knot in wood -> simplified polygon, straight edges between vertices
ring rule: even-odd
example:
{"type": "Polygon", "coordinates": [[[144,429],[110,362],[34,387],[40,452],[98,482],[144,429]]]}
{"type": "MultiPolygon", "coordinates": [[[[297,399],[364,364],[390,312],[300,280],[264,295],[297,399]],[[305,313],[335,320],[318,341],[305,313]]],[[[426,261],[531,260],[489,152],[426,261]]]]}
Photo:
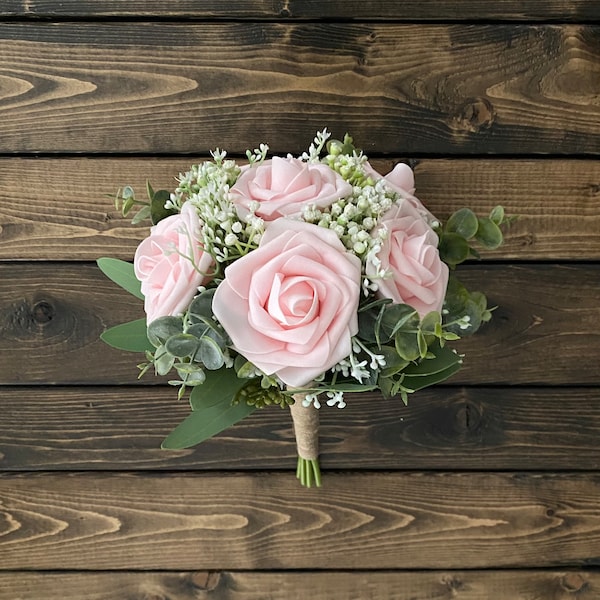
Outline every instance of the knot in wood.
{"type": "Polygon", "coordinates": [[[53,319],[55,313],[54,308],[49,302],[45,301],[39,301],[33,306],[32,311],[32,316],[35,322],[41,324],[45,324],[49,322],[53,319]]]}
{"type": "Polygon", "coordinates": [[[479,97],[470,99],[457,111],[456,121],[459,128],[468,131],[475,133],[490,128],[494,122],[496,117],[494,108],[490,101],[484,98],[479,97]]]}
{"type": "Polygon", "coordinates": [[[567,573],[561,577],[560,582],[560,587],[565,591],[571,594],[576,594],[584,590],[587,586],[587,581],[578,573],[567,573]]]}
{"type": "Polygon", "coordinates": [[[481,414],[479,409],[469,402],[465,402],[457,407],[455,415],[455,421],[457,430],[462,433],[470,433],[477,430],[481,422],[481,414]]]}

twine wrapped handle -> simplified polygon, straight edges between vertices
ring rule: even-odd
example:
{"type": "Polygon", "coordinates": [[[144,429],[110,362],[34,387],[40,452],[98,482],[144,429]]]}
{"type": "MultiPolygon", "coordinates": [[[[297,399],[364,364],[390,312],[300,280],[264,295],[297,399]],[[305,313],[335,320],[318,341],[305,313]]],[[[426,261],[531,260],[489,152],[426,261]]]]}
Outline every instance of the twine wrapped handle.
{"type": "Polygon", "coordinates": [[[314,485],[321,487],[321,477],[318,459],[319,451],[318,445],[319,425],[319,412],[312,404],[306,407],[301,404],[307,394],[301,393],[293,394],[294,404],[290,405],[290,410],[293,422],[298,456],[297,477],[303,486],[310,487],[314,485]]]}

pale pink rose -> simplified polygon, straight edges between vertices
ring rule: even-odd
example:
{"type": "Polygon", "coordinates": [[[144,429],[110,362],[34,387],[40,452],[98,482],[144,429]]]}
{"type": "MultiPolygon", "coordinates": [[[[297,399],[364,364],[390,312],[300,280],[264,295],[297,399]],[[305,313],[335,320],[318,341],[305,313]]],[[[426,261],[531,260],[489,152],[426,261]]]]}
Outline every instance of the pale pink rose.
{"type": "Polygon", "coordinates": [[[357,311],[361,286],[361,264],[358,258],[347,251],[335,233],[325,228],[295,220],[281,218],[272,222],[265,233],[258,248],[228,266],[225,271],[225,278],[216,290],[212,306],[214,314],[231,338],[235,350],[268,375],[277,375],[289,388],[306,386],[317,376],[332,367],[351,352],[351,338],[358,332],[357,311]]]}
{"type": "Polygon", "coordinates": [[[384,176],[379,173],[367,162],[363,166],[366,174],[376,181],[380,179],[384,179],[390,189],[398,194],[412,205],[424,219],[431,223],[436,220],[434,216],[422,203],[414,194],[415,188],[414,174],[411,168],[407,165],[403,163],[398,163],[391,172],[384,176]]]}
{"type": "Polygon", "coordinates": [[[151,228],[150,236],[143,240],[137,248],[134,259],[134,269],[136,277],[141,281],[141,290],[145,297],[145,308],[148,324],[159,317],[182,314],[198,291],[198,287],[209,279],[207,275],[213,263],[212,257],[203,251],[201,245],[201,225],[195,208],[186,202],[179,213],[165,218],[151,228]]]}
{"type": "Polygon", "coordinates": [[[421,217],[417,211],[409,202],[401,201],[381,217],[373,235],[378,236],[382,228],[386,232],[385,238],[375,259],[372,257],[367,260],[365,271],[368,276],[376,276],[381,268],[390,275],[381,279],[376,279],[379,296],[392,299],[394,303],[403,303],[412,306],[422,317],[430,311],[441,311],[447,287],[449,271],[447,266],[440,258],[438,250],[438,236],[421,217]]]}
{"type": "Polygon", "coordinates": [[[314,205],[319,208],[327,207],[337,200],[352,193],[352,186],[328,166],[323,164],[306,163],[298,159],[290,157],[286,158],[276,157],[257,166],[250,166],[244,169],[236,182],[231,189],[231,196],[241,219],[249,213],[251,204],[256,202],[260,206],[254,213],[266,221],[271,221],[281,217],[301,217],[303,208],[308,205],[314,205]]]}

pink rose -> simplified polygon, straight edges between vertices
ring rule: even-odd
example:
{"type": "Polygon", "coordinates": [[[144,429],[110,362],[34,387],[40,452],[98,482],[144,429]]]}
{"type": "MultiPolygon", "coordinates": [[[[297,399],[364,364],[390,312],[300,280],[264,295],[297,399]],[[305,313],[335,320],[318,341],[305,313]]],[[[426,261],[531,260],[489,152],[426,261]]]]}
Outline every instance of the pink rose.
{"type": "Polygon", "coordinates": [[[363,166],[366,174],[376,181],[380,179],[384,179],[390,189],[398,194],[412,205],[422,217],[430,223],[436,220],[434,216],[422,203],[414,194],[415,190],[414,174],[411,168],[407,165],[403,163],[397,164],[391,172],[384,176],[380,175],[367,161],[363,166]]]}
{"type": "Polygon", "coordinates": [[[323,164],[306,163],[298,159],[290,157],[286,158],[276,157],[257,166],[245,168],[231,189],[232,198],[241,219],[248,214],[252,203],[259,203],[259,207],[254,213],[268,222],[284,216],[291,217],[301,216],[304,207],[311,204],[321,208],[327,207],[337,200],[352,193],[352,186],[328,166],[323,164]]]}
{"type": "Polygon", "coordinates": [[[409,202],[401,201],[382,216],[372,235],[378,236],[384,230],[385,238],[375,258],[371,257],[367,260],[365,271],[367,275],[376,278],[381,269],[387,272],[388,276],[377,280],[379,296],[390,298],[396,303],[404,303],[413,307],[422,317],[430,311],[441,311],[447,287],[449,271],[447,266],[440,258],[438,250],[438,237],[409,202]]]}
{"type": "Polygon", "coordinates": [[[216,290],[212,306],[214,314],[231,338],[235,349],[266,374],[275,374],[289,387],[304,387],[317,376],[332,367],[351,352],[351,338],[358,332],[357,311],[361,286],[361,262],[356,256],[348,252],[334,232],[319,226],[289,219],[281,218],[272,222],[266,230],[258,248],[228,266],[225,271],[225,278],[216,290]]]}
{"type": "Polygon", "coordinates": [[[145,297],[145,308],[148,323],[162,316],[182,314],[197,293],[197,288],[208,279],[207,275],[213,263],[212,257],[203,251],[201,245],[201,225],[195,208],[190,203],[184,203],[180,213],[165,218],[152,228],[149,236],[141,242],[136,251],[134,261],[135,276],[141,281],[141,290],[145,297]]]}

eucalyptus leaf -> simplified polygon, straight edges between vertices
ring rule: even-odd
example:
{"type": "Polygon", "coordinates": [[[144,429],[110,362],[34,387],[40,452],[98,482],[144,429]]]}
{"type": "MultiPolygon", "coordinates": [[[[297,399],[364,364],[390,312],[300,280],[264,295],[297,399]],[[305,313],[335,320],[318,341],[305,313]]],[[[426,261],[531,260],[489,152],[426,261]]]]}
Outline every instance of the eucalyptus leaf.
{"type": "Polygon", "coordinates": [[[206,368],[213,371],[219,369],[223,366],[225,361],[223,352],[215,340],[208,336],[203,336],[200,340],[199,348],[195,356],[195,359],[200,361],[206,368]]]}
{"type": "Polygon", "coordinates": [[[152,321],[148,326],[148,339],[157,347],[163,344],[171,337],[179,334],[183,332],[183,321],[181,317],[169,316],[163,316],[152,321]]]}
{"type": "Polygon", "coordinates": [[[503,236],[502,232],[497,224],[489,218],[479,218],[479,227],[476,236],[477,241],[487,248],[492,249],[498,248],[503,243],[503,236]]]}
{"type": "Polygon", "coordinates": [[[164,346],[160,346],[155,352],[155,356],[154,363],[157,374],[161,376],[167,375],[170,371],[174,365],[175,361],[175,357],[169,354],[164,346]]]}
{"type": "Polygon", "coordinates": [[[412,379],[420,377],[427,377],[431,375],[445,371],[456,366],[459,367],[461,362],[461,357],[446,346],[442,347],[438,344],[434,344],[430,349],[433,354],[435,354],[435,358],[422,360],[417,363],[410,364],[404,371],[405,377],[411,377],[412,379]]]}
{"type": "Polygon", "coordinates": [[[460,364],[455,364],[443,370],[426,375],[415,376],[411,375],[406,375],[401,383],[412,391],[417,391],[424,388],[439,384],[449,378],[460,370],[460,364]]]}
{"type": "Polygon", "coordinates": [[[394,338],[396,350],[399,356],[405,360],[410,361],[416,360],[421,356],[421,351],[417,334],[414,333],[399,331],[394,338]]]}
{"type": "MultiPolygon", "coordinates": [[[[202,442],[221,432],[251,414],[256,408],[244,402],[231,406],[231,401],[222,398],[220,402],[194,411],[169,434],[162,444],[162,449],[182,449],[190,447],[202,442]]],[[[192,393],[202,389],[204,385],[193,387],[192,393]]]]}
{"type": "Polygon", "coordinates": [[[100,337],[104,342],[113,347],[122,350],[134,352],[142,352],[151,351],[154,349],[147,336],[146,329],[146,319],[144,318],[118,325],[104,331],[100,337]]]}
{"type": "Polygon", "coordinates": [[[441,235],[438,247],[441,259],[451,267],[453,267],[463,262],[469,258],[470,254],[470,247],[467,241],[461,236],[455,233],[449,232],[451,233],[444,233],[441,235]]]}
{"type": "Polygon", "coordinates": [[[499,205],[494,207],[490,213],[489,217],[495,224],[499,226],[503,223],[505,216],[505,212],[503,206],[499,205]]]}
{"type": "Polygon", "coordinates": [[[152,223],[154,225],[158,224],[161,220],[169,216],[177,213],[177,209],[169,209],[165,208],[165,204],[170,198],[170,192],[167,190],[160,190],[155,192],[151,197],[150,211],[152,223]]]}
{"type": "Polygon", "coordinates": [[[233,370],[223,367],[219,369],[205,372],[206,378],[205,383],[201,386],[193,390],[190,396],[190,403],[192,410],[198,410],[209,407],[222,402],[229,403],[233,400],[239,391],[248,383],[248,379],[242,379],[238,378],[233,370]]]}
{"type": "Polygon", "coordinates": [[[457,234],[467,240],[471,239],[477,233],[478,227],[478,218],[472,210],[468,208],[462,208],[451,215],[446,224],[446,231],[457,234]]]}
{"type": "Polygon", "coordinates": [[[145,299],[141,291],[141,283],[135,275],[133,264],[117,259],[105,257],[97,259],[97,265],[104,274],[115,283],[133,295],[141,299],[145,299]]]}
{"type": "Polygon", "coordinates": [[[419,325],[419,316],[416,310],[412,307],[406,304],[393,304],[386,307],[381,319],[381,329],[389,339],[395,336],[400,330],[406,330],[411,332],[416,331],[419,325]]]}
{"type": "Polygon", "coordinates": [[[189,307],[188,312],[191,321],[196,323],[196,319],[204,320],[208,319],[212,320],[213,315],[212,306],[212,301],[216,288],[209,288],[198,295],[193,299],[189,307]]]}
{"type": "Polygon", "coordinates": [[[191,334],[179,333],[168,338],[165,343],[166,350],[172,355],[178,358],[182,358],[194,355],[199,347],[199,340],[191,334]]]}

